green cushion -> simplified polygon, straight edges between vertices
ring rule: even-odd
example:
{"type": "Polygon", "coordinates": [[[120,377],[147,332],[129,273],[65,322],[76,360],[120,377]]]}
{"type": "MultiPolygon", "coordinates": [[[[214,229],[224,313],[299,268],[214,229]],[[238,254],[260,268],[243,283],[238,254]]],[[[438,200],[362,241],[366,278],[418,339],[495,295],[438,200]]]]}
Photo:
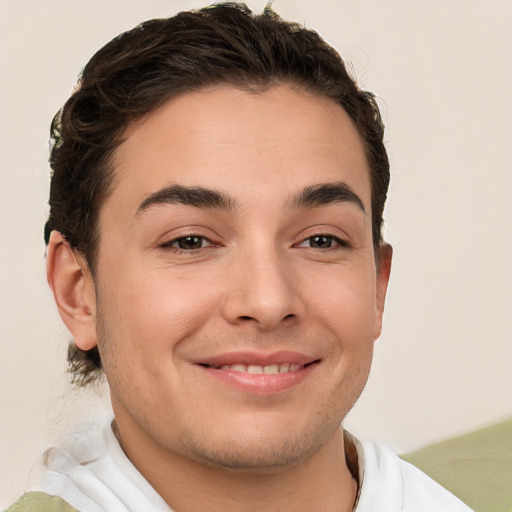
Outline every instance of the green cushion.
{"type": "Polygon", "coordinates": [[[512,512],[512,419],[478,431],[428,446],[415,452],[402,457],[416,466],[453,493],[477,512],[512,512]]]}
{"type": "Polygon", "coordinates": [[[66,502],[62,498],[54,497],[42,492],[29,492],[23,496],[4,512],[79,512],[74,508],[72,507],[66,502]]]}

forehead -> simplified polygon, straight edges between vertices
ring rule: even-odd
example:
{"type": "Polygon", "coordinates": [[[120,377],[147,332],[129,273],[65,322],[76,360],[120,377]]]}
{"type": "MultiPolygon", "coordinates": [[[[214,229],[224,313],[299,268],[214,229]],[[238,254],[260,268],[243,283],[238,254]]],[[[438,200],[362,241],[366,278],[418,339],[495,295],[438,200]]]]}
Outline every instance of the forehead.
{"type": "Polygon", "coordinates": [[[142,119],[129,126],[124,135],[124,141],[115,152],[113,161],[116,183],[112,196],[106,201],[117,208],[136,208],[147,195],[175,183],[185,186],[201,186],[228,191],[242,202],[259,198],[259,202],[279,200],[278,196],[306,187],[314,183],[344,181],[359,194],[369,212],[370,206],[369,171],[363,145],[353,123],[342,107],[332,100],[286,86],[274,87],[258,94],[224,86],[185,93],[171,99],[142,119]]]}

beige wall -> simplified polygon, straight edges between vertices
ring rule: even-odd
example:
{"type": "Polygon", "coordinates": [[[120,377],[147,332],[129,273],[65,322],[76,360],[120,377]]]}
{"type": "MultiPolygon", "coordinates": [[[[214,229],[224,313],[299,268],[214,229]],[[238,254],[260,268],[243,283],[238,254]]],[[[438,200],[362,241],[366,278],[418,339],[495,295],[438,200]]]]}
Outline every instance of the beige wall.
{"type": "MultiPolygon", "coordinates": [[[[508,323],[512,315],[510,262],[512,258],[511,160],[512,120],[512,3],[508,0],[455,0],[445,1],[351,0],[343,1],[275,0],[277,11],[317,29],[350,60],[362,84],[381,96],[393,176],[387,212],[386,238],[395,245],[395,258],[383,337],[378,342],[373,373],[366,391],[347,422],[355,433],[381,440],[402,451],[488,424],[512,414],[511,383],[512,344],[508,323]]],[[[37,453],[77,416],[99,407],[101,400],[90,393],[70,392],[64,375],[67,334],[62,327],[45,284],[42,233],[48,189],[47,142],[50,119],[69,94],[81,67],[97,48],[119,32],[147,18],[168,15],[180,9],[203,5],[205,1],[121,0],[23,0],[16,2],[0,1],[0,246],[0,333],[2,360],[0,375],[0,505],[6,505],[23,490],[26,475],[37,453]]],[[[265,2],[248,2],[257,9],[265,2]]]]}

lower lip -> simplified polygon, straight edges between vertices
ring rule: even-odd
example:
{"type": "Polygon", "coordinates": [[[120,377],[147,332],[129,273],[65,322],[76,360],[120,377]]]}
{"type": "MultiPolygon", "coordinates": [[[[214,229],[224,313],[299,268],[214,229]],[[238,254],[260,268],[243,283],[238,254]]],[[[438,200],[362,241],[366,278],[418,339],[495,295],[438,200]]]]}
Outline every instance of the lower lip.
{"type": "Polygon", "coordinates": [[[198,366],[210,376],[224,384],[244,392],[257,395],[272,395],[286,391],[297,386],[313,372],[318,363],[312,363],[298,370],[279,374],[253,374],[228,370],[217,369],[209,367],[198,366]]]}

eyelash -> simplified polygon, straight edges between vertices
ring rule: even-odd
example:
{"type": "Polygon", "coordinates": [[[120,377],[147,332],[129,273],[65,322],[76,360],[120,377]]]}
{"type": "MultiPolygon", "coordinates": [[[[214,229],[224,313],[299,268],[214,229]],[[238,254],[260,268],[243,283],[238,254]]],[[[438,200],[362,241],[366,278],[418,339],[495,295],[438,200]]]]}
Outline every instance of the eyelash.
{"type": "Polygon", "coordinates": [[[325,251],[334,250],[338,248],[350,248],[350,244],[346,241],[336,236],[328,234],[323,234],[319,233],[321,234],[316,234],[308,237],[298,244],[296,245],[303,248],[305,243],[310,242],[314,239],[321,239],[321,238],[330,240],[331,246],[324,248],[308,247],[319,251],[325,251]]]}
{"type": "Polygon", "coordinates": [[[202,246],[204,242],[207,242],[210,246],[214,245],[212,241],[207,238],[203,236],[191,234],[184,236],[175,238],[164,243],[159,246],[163,249],[168,249],[172,250],[178,254],[184,254],[197,253],[207,247],[202,246]],[[195,248],[190,248],[186,249],[181,247],[174,246],[174,244],[177,244],[181,241],[187,240],[188,239],[198,239],[201,243],[201,247],[195,248]]]}

